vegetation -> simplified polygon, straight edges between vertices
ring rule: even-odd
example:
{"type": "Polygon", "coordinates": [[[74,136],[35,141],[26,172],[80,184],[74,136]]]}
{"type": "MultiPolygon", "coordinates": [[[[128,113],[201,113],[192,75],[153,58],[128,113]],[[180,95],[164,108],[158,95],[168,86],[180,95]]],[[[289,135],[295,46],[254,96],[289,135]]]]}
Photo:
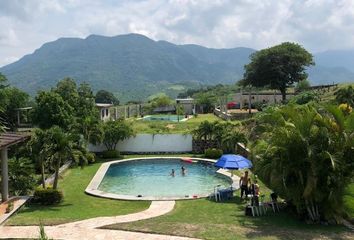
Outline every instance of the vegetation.
{"type": "Polygon", "coordinates": [[[283,198],[290,204],[294,205],[298,214],[302,216],[307,215],[314,223],[324,219],[339,219],[343,214],[343,206],[342,197],[345,189],[354,177],[354,115],[344,115],[340,109],[334,106],[320,107],[312,105],[295,106],[289,105],[284,107],[270,109],[261,115],[258,120],[259,125],[256,129],[261,132],[253,152],[260,157],[254,159],[256,173],[283,198]]]}
{"type": "Polygon", "coordinates": [[[351,86],[346,87],[348,88],[342,88],[335,92],[336,101],[340,104],[346,104],[351,107],[353,108],[354,106],[354,88],[351,86]]]}
{"type": "Polygon", "coordinates": [[[108,216],[123,215],[144,210],[149,206],[150,202],[140,201],[125,201],[113,200],[95,197],[85,194],[85,189],[102,163],[101,161],[96,161],[98,162],[88,165],[84,169],[76,168],[72,168],[65,172],[59,182],[60,188],[63,193],[64,197],[63,201],[56,205],[50,206],[45,206],[37,204],[28,204],[7,222],[7,225],[32,225],[41,222],[45,225],[52,225],[103,216],[108,216]]]}
{"type": "Polygon", "coordinates": [[[17,196],[21,195],[25,195],[29,194],[34,187],[36,183],[35,173],[34,168],[34,166],[30,160],[30,159],[23,157],[18,158],[14,157],[14,158],[9,159],[9,190],[10,194],[17,196]]]}
{"type": "Polygon", "coordinates": [[[116,105],[120,105],[118,104],[120,103],[117,97],[112,93],[108,91],[104,90],[100,90],[96,93],[95,98],[95,102],[98,103],[104,103],[116,105]]]}
{"type": "Polygon", "coordinates": [[[223,150],[214,148],[209,148],[205,150],[205,155],[204,153],[205,158],[216,159],[220,158],[222,156],[223,152],[223,150]]]}
{"type": "Polygon", "coordinates": [[[219,149],[221,149],[225,153],[234,153],[237,142],[244,143],[248,143],[245,135],[241,129],[241,125],[236,123],[226,122],[215,121],[215,122],[204,121],[193,131],[193,135],[196,140],[201,140],[207,142],[215,142],[219,149]]]}
{"type": "Polygon", "coordinates": [[[134,132],[129,122],[126,121],[121,119],[122,120],[104,122],[103,127],[103,135],[104,133],[103,139],[103,143],[107,149],[107,150],[111,151],[116,149],[118,142],[126,139],[132,136],[134,136],[134,132]]]}
{"type": "Polygon", "coordinates": [[[52,187],[45,188],[37,187],[33,195],[33,200],[36,204],[37,203],[44,205],[52,205],[59,204],[63,199],[63,194],[60,190],[51,188],[52,187]]]}
{"type": "Polygon", "coordinates": [[[155,134],[162,133],[160,134],[176,133],[180,133],[184,134],[191,133],[194,129],[198,127],[200,123],[206,120],[211,121],[220,121],[219,118],[212,114],[198,114],[197,116],[192,118],[187,121],[174,122],[164,121],[145,121],[133,119],[127,119],[126,121],[130,122],[133,129],[135,133],[146,133],[155,134]]]}
{"type": "Polygon", "coordinates": [[[314,65],[312,55],[301,46],[297,44],[287,42],[273,47],[261,50],[251,55],[251,62],[245,66],[245,70],[243,82],[244,86],[251,85],[257,87],[261,87],[268,86],[273,89],[278,89],[282,94],[283,101],[286,101],[286,89],[294,83],[307,79],[306,67],[314,65]]]}

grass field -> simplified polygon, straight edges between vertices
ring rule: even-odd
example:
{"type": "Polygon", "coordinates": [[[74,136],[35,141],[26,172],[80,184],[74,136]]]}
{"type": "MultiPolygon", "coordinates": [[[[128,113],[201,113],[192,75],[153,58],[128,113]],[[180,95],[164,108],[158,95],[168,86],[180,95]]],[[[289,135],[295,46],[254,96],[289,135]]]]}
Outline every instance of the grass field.
{"type": "Polygon", "coordinates": [[[52,225],[101,216],[108,216],[121,215],[141,211],[149,207],[150,202],[144,201],[123,201],[106,199],[90,196],[83,192],[101,164],[100,162],[94,164],[87,166],[83,169],[78,168],[73,168],[66,171],[62,179],[59,183],[59,188],[63,190],[64,196],[64,201],[60,204],[56,206],[46,206],[30,205],[25,207],[8,221],[6,225],[38,225],[40,221],[45,225],[52,225]]]}
{"type": "Polygon", "coordinates": [[[173,133],[189,133],[193,130],[198,127],[201,122],[206,120],[211,121],[218,121],[216,120],[223,121],[212,114],[200,114],[196,117],[191,118],[187,121],[180,122],[158,121],[145,121],[133,119],[129,119],[130,123],[131,122],[136,133],[146,133],[155,134],[160,133],[164,134],[173,133]]]}

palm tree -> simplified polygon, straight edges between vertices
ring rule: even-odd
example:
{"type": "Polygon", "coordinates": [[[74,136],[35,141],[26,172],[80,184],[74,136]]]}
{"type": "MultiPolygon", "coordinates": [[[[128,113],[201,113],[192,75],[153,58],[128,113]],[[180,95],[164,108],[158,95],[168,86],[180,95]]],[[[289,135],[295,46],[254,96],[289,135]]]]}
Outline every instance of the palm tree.
{"type": "Polygon", "coordinates": [[[49,157],[48,150],[48,143],[49,137],[47,131],[44,131],[40,129],[36,129],[33,134],[30,141],[28,142],[28,146],[31,153],[34,158],[35,156],[35,161],[37,161],[40,166],[42,186],[44,190],[46,188],[45,179],[45,173],[48,162],[49,157]]]}
{"type": "Polygon", "coordinates": [[[63,131],[64,130],[57,126],[54,126],[48,130],[49,134],[48,148],[47,148],[51,155],[51,159],[50,157],[52,167],[53,167],[55,172],[54,176],[53,189],[57,189],[58,185],[59,174],[59,170],[61,165],[65,159],[69,159],[72,155],[73,147],[73,141],[72,143],[73,136],[70,134],[63,131]]]}
{"type": "Polygon", "coordinates": [[[253,149],[260,158],[255,159],[255,170],[263,180],[282,196],[293,203],[300,214],[305,210],[312,221],[319,221],[321,217],[334,216],[340,214],[342,193],[346,185],[353,176],[354,169],[353,158],[354,135],[353,130],[354,126],[348,127],[354,120],[353,113],[348,118],[336,107],[329,107],[319,108],[312,105],[294,106],[290,105],[272,111],[272,115],[264,114],[259,120],[259,124],[264,126],[261,138],[253,149]]]}

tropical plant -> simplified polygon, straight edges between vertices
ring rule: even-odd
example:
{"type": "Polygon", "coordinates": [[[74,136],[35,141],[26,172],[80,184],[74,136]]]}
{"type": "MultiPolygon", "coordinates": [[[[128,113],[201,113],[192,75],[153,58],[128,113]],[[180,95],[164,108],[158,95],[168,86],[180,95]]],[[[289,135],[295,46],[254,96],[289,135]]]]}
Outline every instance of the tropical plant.
{"type": "Polygon", "coordinates": [[[257,129],[261,134],[253,149],[253,158],[255,165],[255,171],[260,177],[264,181],[282,197],[295,206],[299,214],[307,214],[312,221],[317,222],[324,218],[331,218],[339,216],[342,212],[342,195],[345,188],[354,176],[354,115],[345,116],[339,108],[333,106],[321,107],[310,104],[298,106],[292,105],[269,109],[258,118],[258,125],[257,129]]]}
{"type": "Polygon", "coordinates": [[[50,163],[54,170],[54,174],[53,189],[57,189],[58,185],[59,175],[59,170],[64,161],[72,156],[73,150],[73,136],[69,133],[64,132],[64,130],[57,126],[51,127],[48,131],[49,136],[47,144],[47,150],[51,157],[50,158],[50,163]]]}
{"type": "Polygon", "coordinates": [[[180,115],[184,115],[184,109],[180,104],[176,104],[176,111],[178,123],[180,120],[180,115]]]}
{"type": "Polygon", "coordinates": [[[114,94],[108,91],[104,90],[99,90],[96,94],[95,98],[95,102],[98,103],[107,103],[117,105],[119,105],[119,101],[114,95],[114,94]]]}
{"type": "Polygon", "coordinates": [[[131,125],[126,121],[122,119],[115,121],[109,121],[104,123],[103,126],[104,137],[103,138],[103,144],[106,146],[107,150],[115,150],[118,143],[118,142],[126,139],[132,136],[134,136],[134,131],[131,125]]]}
{"type": "Polygon", "coordinates": [[[336,100],[339,104],[340,104],[344,103],[353,108],[354,106],[354,89],[352,86],[348,86],[350,87],[340,89],[335,92],[336,100]]]}
{"type": "Polygon", "coordinates": [[[261,87],[268,86],[273,89],[277,89],[281,92],[283,101],[286,101],[286,89],[294,83],[307,79],[306,67],[314,65],[313,59],[312,55],[301,46],[294,43],[285,42],[285,43],[261,50],[251,55],[251,62],[245,66],[244,78],[242,82],[244,86],[251,85],[257,87],[261,87]]]}
{"type": "Polygon", "coordinates": [[[34,167],[30,159],[21,157],[22,158],[13,158],[9,159],[9,191],[14,195],[26,195],[33,190],[36,183],[36,180],[34,174],[34,167]]]}
{"type": "Polygon", "coordinates": [[[46,188],[45,177],[45,173],[48,167],[48,161],[50,156],[48,150],[48,143],[49,139],[48,132],[40,129],[35,129],[34,133],[31,138],[27,145],[30,151],[33,158],[34,162],[37,162],[40,167],[41,177],[41,183],[44,190],[46,188]]]}
{"type": "Polygon", "coordinates": [[[225,122],[215,121],[216,122],[203,121],[192,133],[195,139],[197,140],[215,142],[217,147],[222,150],[226,153],[234,153],[236,144],[239,142],[244,143],[248,143],[245,135],[240,129],[240,125],[229,122],[225,122]]]}

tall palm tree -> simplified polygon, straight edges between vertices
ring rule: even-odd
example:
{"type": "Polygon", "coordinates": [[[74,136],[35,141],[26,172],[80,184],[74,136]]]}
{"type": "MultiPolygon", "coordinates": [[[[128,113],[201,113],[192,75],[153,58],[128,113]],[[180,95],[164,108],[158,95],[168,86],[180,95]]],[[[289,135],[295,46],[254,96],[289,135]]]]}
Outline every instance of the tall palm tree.
{"type": "Polygon", "coordinates": [[[51,159],[51,164],[55,171],[54,176],[53,189],[57,189],[58,185],[59,175],[59,171],[61,164],[66,160],[64,159],[69,159],[71,155],[72,157],[73,145],[73,141],[72,143],[73,136],[69,133],[64,132],[60,127],[56,126],[55,126],[48,130],[49,131],[48,152],[50,152],[51,156],[50,161],[51,159]]]}
{"type": "Polygon", "coordinates": [[[48,132],[40,129],[36,129],[29,142],[28,141],[28,146],[33,157],[34,156],[35,157],[35,161],[37,161],[40,166],[41,176],[42,187],[45,189],[46,188],[45,179],[45,173],[48,162],[49,157],[48,146],[48,141],[49,139],[48,132]]]}

